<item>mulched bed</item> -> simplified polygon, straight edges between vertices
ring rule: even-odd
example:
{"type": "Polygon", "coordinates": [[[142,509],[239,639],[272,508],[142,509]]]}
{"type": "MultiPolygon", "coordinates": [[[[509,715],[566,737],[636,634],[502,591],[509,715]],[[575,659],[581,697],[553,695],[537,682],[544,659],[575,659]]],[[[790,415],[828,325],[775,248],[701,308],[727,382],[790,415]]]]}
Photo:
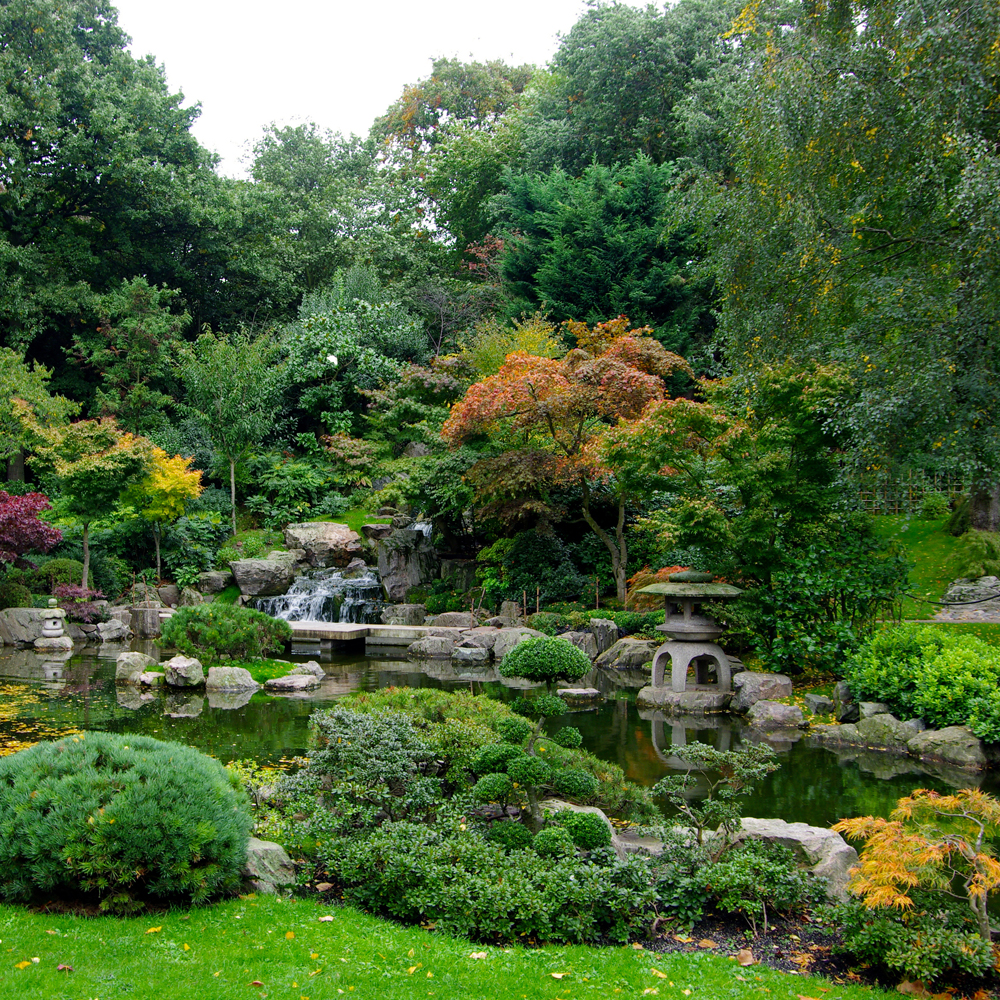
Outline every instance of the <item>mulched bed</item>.
{"type": "MultiPolygon", "coordinates": [[[[751,951],[754,963],[792,974],[810,974],[824,977],[835,983],[849,983],[876,986],[895,992],[904,978],[888,969],[859,965],[846,955],[835,953],[833,947],[837,939],[835,933],[821,924],[805,920],[777,920],[769,926],[766,934],[759,925],[753,937],[746,922],[729,919],[709,918],[699,923],[690,934],[662,932],[652,941],[643,942],[643,947],[654,952],[691,952],[707,950],[734,958],[741,950],[751,951]]],[[[1000,1000],[1000,974],[995,969],[988,977],[981,979],[962,974],[953,975],[923,991],[922,984],[915,984],[913,989],[904,988],[900,993],[919,998],[946,996],[955,1000],[1000,1000]]],[[[746,965],[747,974],[752,975],[753,965],[746,965]]]]}

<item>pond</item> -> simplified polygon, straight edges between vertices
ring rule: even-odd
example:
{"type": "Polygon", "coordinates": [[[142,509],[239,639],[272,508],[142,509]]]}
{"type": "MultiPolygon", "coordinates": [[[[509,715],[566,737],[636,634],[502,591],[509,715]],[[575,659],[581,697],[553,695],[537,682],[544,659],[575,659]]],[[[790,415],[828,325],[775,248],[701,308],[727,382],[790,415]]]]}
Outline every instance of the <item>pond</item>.
{"type": "MultiPolygon", "coordinates": [[[[461,677],[448,661],[421,664],[364,656],[325,657],[326,679],[317,691],[295,696],[216,697],[181,691],[151,693],[114,685],[115,658],[124,646],[90,647],[62,662],[27,651],[0,648],[0,752],[8,753],[35,742],[84,729],[137,733],[190,744],[224,761],[251,758],[263,764],[286,766],[310,747],[309,716],[315,709],[332,705],[347,692],[391,686],[464,688],[509,701],[518,691],[498,681],[490,670],[480,679],[461,677]]],[[[920,786],[945,791],[974,784],[996,795],[1000,790],[1000,780],[993,772],[977,775],[880,751],[831,750],[806,736],[794,742],[772,742],[782,766],[766,780],[745,807],[744,814],[826,826],[844,817],[867,814],[886,815],[899,797],[920,786]]],[[[596,670],[586,681],[604,692],[607,699],[596,708],[575,711],[548,724],[549,732],[570,724],[582,730],[584,747],[600,757],[619,764],[629,779],[649,786],[678,766],[670,754],[671,746],[697,739],[725,749],[762,737],[731,716],[668,718],[657,712],[637,709],[634,698],[643,678],[596,670]]],[[[155,650],[136,642],[132,646],[157,655],[155,650]]]]}

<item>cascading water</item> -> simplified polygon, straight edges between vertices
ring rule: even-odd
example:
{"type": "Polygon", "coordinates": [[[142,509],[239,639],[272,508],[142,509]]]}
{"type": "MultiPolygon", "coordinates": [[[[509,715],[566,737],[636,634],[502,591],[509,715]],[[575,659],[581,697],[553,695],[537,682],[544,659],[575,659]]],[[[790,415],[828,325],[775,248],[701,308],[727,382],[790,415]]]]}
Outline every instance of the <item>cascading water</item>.
{"type": "Polygon", "coordinates": [[[387,605],[383,599],[381,582],[375,570],[366,567],[363,573],[345,577],[340,569],[316,570],[296,578],[286,594],[274,597],[256,599],[256,608],[271,616],[289,621],[319,621],[363,624],[380,622],[379,613],[387,605]]]}

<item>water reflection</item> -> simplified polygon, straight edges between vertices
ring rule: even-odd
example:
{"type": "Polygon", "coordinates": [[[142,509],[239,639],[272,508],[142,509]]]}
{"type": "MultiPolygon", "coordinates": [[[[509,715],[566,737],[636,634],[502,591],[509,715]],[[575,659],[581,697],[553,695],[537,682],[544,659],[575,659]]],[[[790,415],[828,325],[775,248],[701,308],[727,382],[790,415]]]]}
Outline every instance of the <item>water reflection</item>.
{"type": "MultiPolygon", "coordinates": [[[[188,743],[224,760],[253,758],[265,764],[284,765],[310,747],[309,715],[318,708],[330,706],[349,691],[398,686],[462,689],[508,700],[526,685],[498,677],[493,667],[453,668],[448,660],[423,662],[326,654],[324,666],[328,673],[318,690],[287,695],[169,691],[114,685],[115,655],[106,645],[88,648],[88,654],[61,658],[6,647],[0,651],[0,749],[10,752],[30,743],[86,728],[141,734],[188,743]]],[[[597,670],[581,683],[601,690],[607,700],[596,706],[581,705],[548,725],[551,732],[566,724],[581,729],[586,750],[620,765],[629,779],[649,786],[683,764],[670,749],[697,740],[724,750],[764,738],[781,753],[782,766],[763,783],[747,805],[746,814],[826,826],[845,816],[869,814],[886,815],[897,798],[920,786],[944,790],[976,785],[997,794],[1000,784],[994,774],[980,775],[887,753],[855,748],[829,748],[796,731],[787,738],[747,730],[739,719],[728,716],[671,717],[634,706],[634,693],[645,677],[629,687],[621,674],[597,670]]],[[[156,648],[144,643],[143,650],[157,656],[156,648]]]]}

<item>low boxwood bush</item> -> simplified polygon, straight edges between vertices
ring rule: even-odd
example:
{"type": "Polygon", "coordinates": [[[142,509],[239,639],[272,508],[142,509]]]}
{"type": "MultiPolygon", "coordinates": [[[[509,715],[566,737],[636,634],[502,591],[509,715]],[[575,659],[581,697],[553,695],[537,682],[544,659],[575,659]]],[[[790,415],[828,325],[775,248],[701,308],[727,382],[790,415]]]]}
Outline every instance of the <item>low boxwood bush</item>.
{"type": "Polygon", "coordinates": [[[599,788],[599,783],[593,775],[579,768],[569,768],[555,772],[553,781],[554,787],[560,794],[585,803],[596,796],[599,788]]]}
{"type": "Polygon", "coordinates": [[[21,583],[10,581],[0,581],[0,610],[11,608],[25,608],[33,606],[33,598],[30,590],[21,583]]]}
{"type": "Polygon", "coordinates": [[[491,842],[510,850],[522,849],[530,845],[533,839],[530,831],[520,822],[509,820],[504,820],[490,824],[485,837],[491,842]]]}
{"type": "Polygon", "coordinates": [[[532,846],[537,853],[544,857],[566,857],[575,853],[576,847],[570,834],[564,826],[550,826],[541,830],[535,837],[532,846]]]}
{"type": "Polygon", "coordinates": [[[520,677],[539,682],[543,682],[550,686],[557,680],[573,681],[582,677],[592,669],[592,664],[584,652],[563,639],[545,636],[528,638],[519,643],[505,655],[499,666],[499,673],[506,677],[520,677]]]}
{"type": "Polygon", "coordinates": [[[163,625],[159,645],[211,662],[227,657],[236,660],[256,659],[272,652],[280,652],[292,636],[291,626],[285,621],[252,609],[235,605],[221,605],[214,603],[179,608],[163,625]]]}
{"type": "Polygon", "coordinates": [[[83,568],[82,562],[69,558],[58,557],[47,560],[32,572],[33,581],[39,592],[52,594],[54,586],[71,584],[80,585],[82,580],[83,568]]]}
{"type": "Polygon", "coordinates": [[[599,816],[592,813],[580,813],[569,810],[564,810],[557,813],[553,818],[553,822],[565,828],[576,846],[584,850],[590,850],[611,845],[611,832],[606,822],[599,816]]]}
{"type": "Polygon", "coordinates": [[[102,909],[124,913],[152,900],[192,903],[240,888],[251,824],[248,800],[237,779],[212,758],[192,748],[147,737],[93,732],[37,745],[0,759],[0,896],[9,901],[29,901],[38,896],[49,899],[59,894],[97,899],[102,909]]]}
{"type": "Polygon", "coordinates": [[[884,701],[902,718],[919,716],[934,728],[967,723],[980,738],[991,742],[1000,742],[1000,651],[971,634],[951,631],[946,627],[904,625],[878,632],[848,661],[844,676],[856,700],[884,701]]]}

